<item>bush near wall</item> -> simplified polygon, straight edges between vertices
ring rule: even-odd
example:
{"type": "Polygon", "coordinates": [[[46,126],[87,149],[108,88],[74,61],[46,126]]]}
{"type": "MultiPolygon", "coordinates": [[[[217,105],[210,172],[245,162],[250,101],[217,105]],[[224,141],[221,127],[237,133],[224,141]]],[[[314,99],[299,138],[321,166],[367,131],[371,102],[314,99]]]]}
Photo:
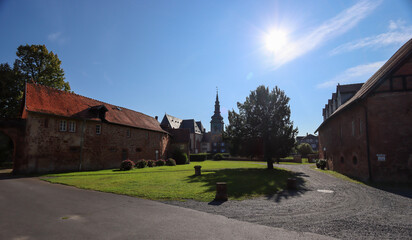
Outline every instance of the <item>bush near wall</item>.
{"type": "Polygon", "coordinates": [[[142,160],[138,160],[135,165],[137,168],[145,168],[147,165],[147,160],[146,162],[143,158],[142,160]]]}
{"type": "Polygon", "coordinates": [[[133,161],[129,160],[125,160],[123,161],[122,161],[120,166],[120,170],[125,171],[127,171],[133,169],[133,168],[135,165],[133,161]]]}
{"type": "Polygon", "coordinates": [[[170,158],[166,160],[166,165],[169,166],[176,166],[176,161],[174,159],[170,158]]]}

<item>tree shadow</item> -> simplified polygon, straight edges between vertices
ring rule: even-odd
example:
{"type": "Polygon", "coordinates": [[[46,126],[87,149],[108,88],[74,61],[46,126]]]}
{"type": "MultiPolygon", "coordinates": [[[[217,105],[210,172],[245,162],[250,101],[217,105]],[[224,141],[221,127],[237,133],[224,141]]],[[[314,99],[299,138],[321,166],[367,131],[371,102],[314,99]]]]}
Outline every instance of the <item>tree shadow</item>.
{"type": "MultiPolygon", "coordinates": [[[[289,171],[281,169],[274,169],[270,170],[266,169],[254,169],[256,168],[248,169],[243,168],[241,169],[231,169],[211,170],[203,171],[201,176],[192,175],[185,178],[188,183],[202,183],[206,188],[205,192],[216,192],[216,182],[227,182],[227,192],[229,199],[234,200],[263,195],[270,199],[277,195],[278,192],[285,192],[288,178],[293,177],[297,179],[297,193],[302,194],[306,190],[302,190],[301,187],[304,181],[302,177],[294,174],[289,171]]],[[[225,202],[213,201],[208,204],[211,205],[220,205],[225,202]]],[[[279,201],[286,197],[281,197],[276,201],[279,201]]],[[[292,190],[288,196],[292,196],[292,190]]]]}

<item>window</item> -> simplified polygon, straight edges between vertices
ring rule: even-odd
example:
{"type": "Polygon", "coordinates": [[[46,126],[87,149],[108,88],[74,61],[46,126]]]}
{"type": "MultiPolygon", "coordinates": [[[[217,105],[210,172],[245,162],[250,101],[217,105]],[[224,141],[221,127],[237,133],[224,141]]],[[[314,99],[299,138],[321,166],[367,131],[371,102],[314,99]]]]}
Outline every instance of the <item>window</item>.
{"type": "Polygon", "coordinates": [[[353,156],[353,164],[356,165],[357,163],[357,157],[355,156],[353,156]]]}
{"type": "Polygon", "coordinates": [[[131,133],[130,129],[127,129],[126,135],[128,136],[126,137],[131,137],[131,133]]]}
{"type": "Polygon", "coordinates": [[[217,146],[217,143],[213,143],[213,146],[217,146]]]}
{"type": "Polygon", "coordinates": [[[222,141],[221,146],[223,147],[225,145],[222,141]]]}
{"type": "Polygon", "coordinates": [[[60,123],[59,127],[59,131],[63,131],[61,132],[66,131],[67,131],[67,121],[65,120],[61,120],[60,123]]]}
{"type": "Polygon", "coordinates": [[[98,124],[96,126],[96,134],[100,135],[101,133],[101,126],[102,125],[98,124]]]}
{"type": "Polygon", "coordinates": [[[159,158],[159,151],[157,150],[155,150],[155,160],[158,160],[159,158]]]}
{"type": "Polygon", "coordinates": [[[68,128],[69,132],[76,132],[76,122],[72,121],[69,121],[69,123],[68,128]]]}

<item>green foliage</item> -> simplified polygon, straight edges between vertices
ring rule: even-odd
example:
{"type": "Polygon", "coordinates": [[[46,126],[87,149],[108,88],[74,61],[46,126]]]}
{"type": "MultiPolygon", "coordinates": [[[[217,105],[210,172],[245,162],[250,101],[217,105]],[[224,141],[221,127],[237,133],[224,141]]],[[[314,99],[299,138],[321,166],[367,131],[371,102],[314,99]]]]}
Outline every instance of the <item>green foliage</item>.
{"type": "Polygon", "coordinates": [[[211,154],[207,153],[201,153],[197,154],[190,154],[190,161],[193,162],[197,162],[204,161],[208,159],[209,159],[211,154]]]}
{"type": "Polygon", "coordinates": [[[162,166],[166,165],[166,164],[165,160],[160,159],[156,161],[156,166],[162,166]]]}
{"type": "Polygon", "coordinates": [[[170,158],[166,160],[166,165],[169,166],[176,166],[176,161],[172,158],[170,158]]]}
{"type": "Polygon", "coordinates": [[[147,160],[147,166],[150,167],[155,167],[156,166],[156,162],[153,160],[147,160]]]}
{"type": "Polygon", "coordinates": [[[121,163],[120,170],[125,171],[127,171],[133,169],[134,165],[135,165],[133,161],[129,160],[123,160],[121,163]]]}
{"type": "MultiPolygon", "coordinates": [[[[259,155],[263,155],[265,160],[272,163],[272,157],[277,158],[286,157],[291,151],[295,143],[294,137],[297,133],[297,129],[293,127],[293,123],[290,119],[290,114],[289,99],[282,90],[276,87],[270,91],[268,87],[260,86],[254,91],[252,91],[243,104],[238,101],[237,105],[240,113],[237,113],[233,110],[229,112],[229,123],[224,134],[224,139],[230,143],[230,151],[232,155],[237,155],[253,157],[259,155]]],[[[268,167],[272,166],[270,163],[268,167]]]]}
{"type": "Polygon", "coordinates": [[[217,153],[213,156],[213,160],[218,160],[216,161],[220,160],[223,160],[224,157],[223,154],[219,153],[217,153]]]}
{"type": "Polygon", "coordinates": [[[30,79],[39,84],[47,86],[66,91],[70,91],[70,87],[68,82],[64,82],[64,72],[60,65],[61,65],[61,62],[56,54],[49,52],[45,45],[30,45],[26,44],[25,46],[22,45],[18,47],[16,55],[19,58],[15,61],[14,66],[17,71],[21,72],[27,81],[30,79]]]}
{"type": "Polygon", "coordinates": [[[298,153],[303,157],[307,157],[307,155],[313,153],[312,146],[311,148],[310,144],[306,143],[301,143],[297,148],[298,153]]]}
{"type": "Polygon", "coordinates": [[[316,167],[323,170],[325,169],[327,161],[324,159],[319,159],[317,160],[316,161],[316,167]]]}
{"type": "Polygon", "coordinates": [[[147,165],[147,160],[146,162],[143,158],[142,160],[138,160],[136,163],[136,167],[139,168],[145,168],[147,165]]]}
{"type": "Polygon", "coordinates": [[[21,105],[21,101],[23,94],[24,85],[24,81],[21,81],[21,76],[17,70],[11,69],[9,65],[7,63],[3,64],[0,64],[0,117],[7,118],[5,117],[13,118],[18,117],[20,111],[21,105]]]}
{"type": "Polygon", "coordinates": [[[187,154],[183,152],[183,151],[178,148],[176,148],[174,149],[172,154],[173,158],[174,159],[176,160],[176,164],[180,165],[184,164],[188,164],[189,162],[189,160],[187,154]]]}
{"type": "Polygon", "coordinates": [[[19,116],[21,108],[21,101],[23,94],[24,86],[26,82],[32,82],[43,85],[66,91],[70,91],[70,87],[69,83],[64,81],[64,72],[61,66],[61,62],[56,54],[49,52],[45,45],[22,45],[18,47],[16,54],[17,58],[15,61],[12,70],[8,63],[0,64],[0,117],[4,117],[11,118],[19,116]]]}

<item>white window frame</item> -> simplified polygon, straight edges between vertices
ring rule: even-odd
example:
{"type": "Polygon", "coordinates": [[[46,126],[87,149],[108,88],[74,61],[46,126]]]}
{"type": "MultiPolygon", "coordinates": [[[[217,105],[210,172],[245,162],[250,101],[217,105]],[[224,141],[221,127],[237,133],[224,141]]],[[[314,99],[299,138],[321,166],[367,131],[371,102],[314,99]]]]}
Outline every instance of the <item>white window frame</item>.
{"type": "Polygon", "coordinates": [[[66,132],[67,130],[67,121],[65,120],[60,120],[59,127],[59,131],[62,132],[66,132]]]}
{"type": "Polygon", "coordinates": [[[76,132],[76,122],[74,121],[69,121],[68,127],[68,131],[71,132],[76,132]]]}
{"type": "Polygon", "coordinates": [[[101,127],[102,129],[101,124],[97,124],[96,127],[96,134],[99,135],[101,134],[101,127]]]}

